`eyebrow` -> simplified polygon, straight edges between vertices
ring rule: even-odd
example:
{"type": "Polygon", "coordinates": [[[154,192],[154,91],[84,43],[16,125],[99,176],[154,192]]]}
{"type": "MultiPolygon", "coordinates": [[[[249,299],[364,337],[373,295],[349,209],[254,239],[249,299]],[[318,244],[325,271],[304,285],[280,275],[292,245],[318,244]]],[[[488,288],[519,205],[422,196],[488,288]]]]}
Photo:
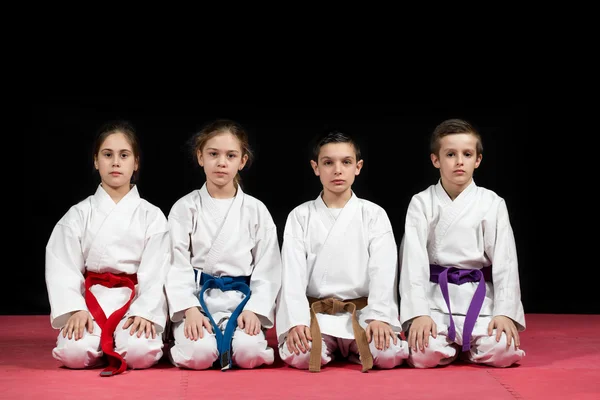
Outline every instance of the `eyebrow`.
{"type": "MultiPolygon", "coordinates": [[[[225,150],[228,152],[232,152],[239,153],[239,151],[237,150],[225,150]]],[[[219,151],[219,149],[213,148],[208,148],[205,150],[210,150],[219,151]]]]}
{"type": "MultiPolygon", "coordinates": [[[[131,150],[127,149],[122,149],[117,151],[121,152],[132,152],[131,150]]],[[[115,151],[112,149],[108,148],[104,148],[99,151],[115,151]]]]}
{"type": "MultiPolygon", "coordinates": [[[[352,156],[345,156],[340,158],[340,159],[344,160],[348,159],[350,160],[354,160],[354,157],[352,156]]],[[[328,156],[324,156],[319,159],[321,160],[331,159],[333,158],[328,156]]]]}

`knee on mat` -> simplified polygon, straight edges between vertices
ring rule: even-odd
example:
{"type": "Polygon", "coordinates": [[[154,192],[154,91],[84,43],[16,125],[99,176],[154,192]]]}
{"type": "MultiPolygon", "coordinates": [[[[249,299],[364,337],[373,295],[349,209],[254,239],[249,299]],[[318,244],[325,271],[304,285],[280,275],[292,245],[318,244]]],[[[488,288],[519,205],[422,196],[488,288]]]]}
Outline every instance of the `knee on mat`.
{"type": "Polygon", "coordinates": [[[205,332],[204,337],[195,341],[187,339],[184,343],[177,343],[171,350],[171,355],[174,361],[180,366],[193,369],[201,370],[210,368],[219,356],[215,337],[205,332]]]}
{"type": "Polygon", "coordinates": [[[519,349],[515,349],[514,343],[511,339],[511,344],[509,348],[507,345],[507,338],[505,333],[503,331],[499,341],[496,341],[496,336],[494,335],[483,339],[477,349],[478,358],[487,359],[486,364],[497,367],[507,367],[521,360],[523,356],[523,351],[519,349]]]}
{"type": "Polygon", "coordinates": [[[136,334],[128,338],[124,354],[124,358],[129,368],[136,369],[143,369],[148,368],[156,364],[161,357],[163,344],[159,338],[155,339],[149,339],[144,336],[138,338],[136,334]]]}
{"type": "Polygon", "coordinates": [[[262,335],[252,336],[246,334],[239,329],[235,334],[232,341],[232,349],[234,353],[233,357],[236,365],[241,368],[253,368],[263,363],[264,354],[266,350],[266,342],[262,337],[262,335]]]}
{"type": "Polygon", "coordinates": [[[419,348],[416,351],[410,350],[410,361],[413,366],[417,368],[432,368],[444,363],[441,361],[458,355],[457,350],[448,343],[445,336],[439,334],[437,338],[429,337],[428,347],[427,345],[422,352],[419,348]]]}
{"type": "Polygon", "coordinates": [[[373,358],[373,362],[374,366],[382,369],[386,369],[393,368],[401,364],[408,356],[408,350],[405,343],[403,347],[401,342],[399,338],[397,345],[392,344],[386,349],[378,350],[375,346],[373,342],[370,343],[370,350],[373,358]]]}
{"type": "Polygon", "coordinates": [[[95,358],[94,353],[98,352],[100,345],[100,340],[98,336],[86,335],[84,337],[78,340],[72,339],[64,339],[60,341],[59,347],[55,348],[53,352],[55,357],[59,359],[65,367],[73,369],[82,369],[88,367],[94,361],[93,358],[95,358]]]}
{"type": "Polygon", "coordinates": [[[308,369],[309,367],[310,356],[310,352],[303,353],[301,352],[297,355],[294,353],[289,351],[287,347],[287,343],[284,342],[280,348],[280,358],[288,365],[295,368],[300,369],[308,369]]]}

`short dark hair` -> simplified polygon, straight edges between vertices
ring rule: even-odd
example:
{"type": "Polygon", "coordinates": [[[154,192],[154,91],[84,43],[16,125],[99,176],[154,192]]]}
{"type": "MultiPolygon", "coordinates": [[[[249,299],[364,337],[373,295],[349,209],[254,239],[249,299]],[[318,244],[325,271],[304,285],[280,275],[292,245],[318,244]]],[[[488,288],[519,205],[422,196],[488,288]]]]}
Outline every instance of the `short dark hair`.
{"type": "Polygon", "coordinates": [[[482,154],[483,150],[482,140],[478,131],[467,121],[460,119],[448,119],[436,126],[431,136],[430,143],[430,149],[431,153],[438,155],[441,146],[440,141],[442,138],[448,135],[465,133],[474,135],[477,139],[476,151],[477,155],[482,154]]]}
{"type": "Polygon", "coordinates": [[[321,147],[327,144],[332,143],[350,143],[354,148],[357,162],[361,159],[361,153],[360,148],[355,139],[349,135],[338,130],[327,130],[319,136],[315,142],[312,152],[312,160],[318,163],[318,158],[320,151],[321,147]]]}

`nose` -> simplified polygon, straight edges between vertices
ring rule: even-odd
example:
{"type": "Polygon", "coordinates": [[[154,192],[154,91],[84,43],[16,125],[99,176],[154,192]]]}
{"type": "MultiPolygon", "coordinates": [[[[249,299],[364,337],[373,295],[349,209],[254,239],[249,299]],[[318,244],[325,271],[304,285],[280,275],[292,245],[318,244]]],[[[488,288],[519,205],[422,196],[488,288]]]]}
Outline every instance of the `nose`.
{"type": "Polygon", "coordinates": [[[113,158],[113,160],[112,165],[115,166],[119,166],[120,162],[119,160],[120,160],[118,155],[115,155],[113,158]]]}
{"type": "Polygon", "coordinates": [[[342,172],[342,167],[341,163],[335,163],[335,167],[334,172],[336,175],[340,175],[342,172]]]}
{"type": "Polygon", "coordinates": [[[463,165],[464,163],[464,156],[459,154],[456,158],[456,161],[458,165],[463,165]]]}
{"type": "Polygon", "coordinates": [[[221,155],[218,159],[217,165],[221,167],[226,165],[226,157],[224,154],[222,157],[221,155]]]}

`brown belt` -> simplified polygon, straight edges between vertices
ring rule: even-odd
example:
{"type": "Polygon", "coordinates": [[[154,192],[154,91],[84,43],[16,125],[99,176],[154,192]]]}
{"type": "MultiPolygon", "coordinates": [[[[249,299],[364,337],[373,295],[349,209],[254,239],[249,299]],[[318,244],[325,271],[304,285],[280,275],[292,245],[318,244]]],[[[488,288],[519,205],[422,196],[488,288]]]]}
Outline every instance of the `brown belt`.
{"type": "Polygon", "coordinates": [[[332,315],[345,311],[352,314],[352,322],[354,337],[356,341],[362,365],[362,372],[366,372],[373,367],[373,359],[366,336],[366,332],[360,325],[356,316],[356,310],[364,308],[367,304],[367,298],[365,297],[341,301],[334,298],[318,299],[319,298],[308,297],[310,307],[311,321],[310,330],[312,338],[312,346],[310,351],[309,366],[309,371],[314,372],[320,371],[321,365],[321,359],[322,337],[316,314],[321,313],[332,315]]]}

